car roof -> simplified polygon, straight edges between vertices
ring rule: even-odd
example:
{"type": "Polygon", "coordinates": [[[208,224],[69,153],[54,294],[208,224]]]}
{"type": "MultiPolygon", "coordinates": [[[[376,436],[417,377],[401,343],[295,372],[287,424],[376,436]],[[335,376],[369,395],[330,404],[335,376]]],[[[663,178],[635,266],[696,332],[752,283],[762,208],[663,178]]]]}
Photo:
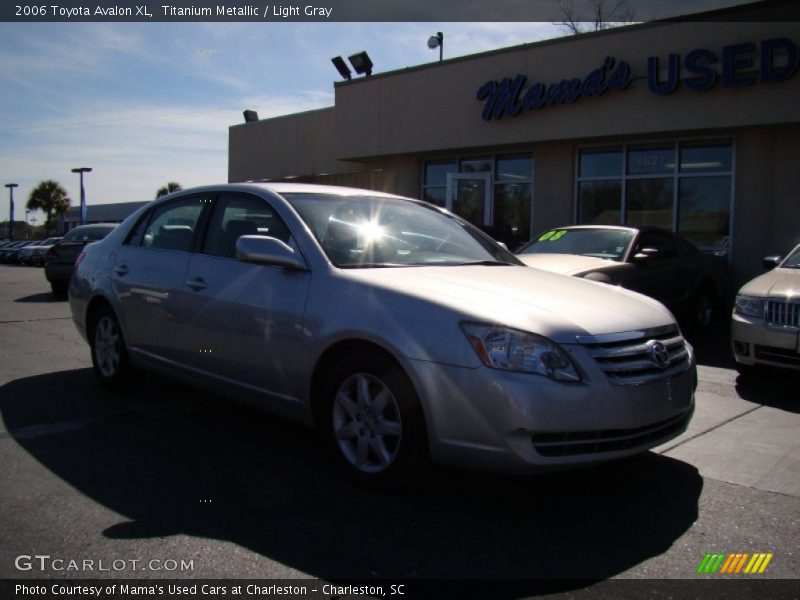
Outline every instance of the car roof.
{"type": "Polygon", "coordinates": [[[71,229],[64,234],[69,233],[73,231],[78,230],[94,227],[100,227],[115,228],[120,225],[117,223],[93,223],[89,224],[77,226],[71,229]]]}
{"type": "Polygon", "coordinates": [[[593,229],[603,229],[625,231],[633,232],[658,231],[673,234],[671,230],[657,226],[645,225],[637,227],[613,225],[595,224],[588,224],[584,225],[573,225],[561,227],[553,227],[548,229],[570,230],[593,229]]]}
{"type": "Polygon", "coordinates": [[[227,183],[189,188],[158,198],[158,202],[194,193],[236,191],[245,191],[266,190],[280,195],[286,193],[304,193],[309,194],[314,193],[347,196],[366,196],[392,198],[403,198],[400,196],[378,191],[350,187],[303,183],[281,182],[248,181],[237,183],[227,183]]]}

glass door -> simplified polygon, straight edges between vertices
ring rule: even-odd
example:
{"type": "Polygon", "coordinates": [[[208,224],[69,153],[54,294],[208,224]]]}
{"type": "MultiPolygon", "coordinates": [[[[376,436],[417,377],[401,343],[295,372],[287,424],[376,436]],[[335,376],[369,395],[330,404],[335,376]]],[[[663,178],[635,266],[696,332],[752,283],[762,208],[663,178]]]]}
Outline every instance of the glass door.
{"type": "Polygon", "coordinates": [[[491,185],[491,173],[487,172],[477,173],[447,173],[446,184],[446,206],[449,210],[475,225],[482,228],[491,225],[492,216],[491,185]]]}

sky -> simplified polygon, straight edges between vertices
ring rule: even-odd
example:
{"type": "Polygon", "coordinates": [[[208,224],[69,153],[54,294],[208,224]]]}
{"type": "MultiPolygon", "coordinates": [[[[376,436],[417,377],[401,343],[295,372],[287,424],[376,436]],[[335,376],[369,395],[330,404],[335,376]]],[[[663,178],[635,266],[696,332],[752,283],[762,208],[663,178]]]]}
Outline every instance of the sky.
{"type": "MultiPolygon", "coordinates": [[[[24,204],[35,184],[48,178],[58,181],[68,192],[74,206],[79,203],[79,177],[70,169],[84,166],[94,169],[84,177],[88,204],[149,200],[168,181],[178,181],[184,188],[227,181],[228,126],[243,122],[242,110],[255,109],[261,119],[334,105],[333,82],[340,78],[329,59],[367,49],[377,73],[438,60],[438,51],[427,48],[427,39],[438,31],[444,31],[446,58],[563,35],[563,30],[549,23],[89,23],[1,24],[0,29],[0,71],[4,74],[0,94],[0,184],[15,182],[15,219],[24,219],[24,204]]],[[[8,218],[7,194],[0,196],[0,221],[8,218]]]]}
{"type": "MultiPolygon", "coordinates": [[[[436,61],[439,51],[427,48],[427,39],[439,30],[445,34],[444,55],[449,58],[566,35],[565,29],[551,22],[503,23],[274,23],[175,22],[147,23],[2,23],[0,30],[0,185],[15,182],[15,219],[25,219],[25,204],[32,189],[42,180],[55,179],[66,189],[74,205],[79,204],[79,176],[70,172],[74,167],[92,167],[84,179],[88,204],[151,200],[160,186],[175,180],[185,188],[227,181],[228,127],[243,122],[242,110],[254,109],[261,119],[334,105],[333,82],[340,79],[329,59],[367,50],[377,73],[436,61]]],[[[0,222],[9,218],[7,190],[0,190],[0,222]]]]}

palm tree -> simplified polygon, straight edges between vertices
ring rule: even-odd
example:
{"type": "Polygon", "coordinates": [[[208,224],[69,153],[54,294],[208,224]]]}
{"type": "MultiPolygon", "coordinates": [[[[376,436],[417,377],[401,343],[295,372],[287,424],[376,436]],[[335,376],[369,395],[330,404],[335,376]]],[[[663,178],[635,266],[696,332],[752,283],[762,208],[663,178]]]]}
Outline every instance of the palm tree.
{"type": "Polygon", "coordinates": [[[163,196],[174,192],[181,191],[183,188],[179,183],[175,182],[169,182],[163,186],[158,189],[156,194],[156,198],[159,198],[163,196]]]}
{"type": "Polygon", "coordinates": [[[54,219],[68,210],[70,206],[71,202],[66,190],[57,182],[53,180],[46,180],[39,183],[32,191],[29,196],[26,206],[28,210],[40,210],[44,211],[47,217],[45,227],[46,235],[49,235],[54,219]]]}

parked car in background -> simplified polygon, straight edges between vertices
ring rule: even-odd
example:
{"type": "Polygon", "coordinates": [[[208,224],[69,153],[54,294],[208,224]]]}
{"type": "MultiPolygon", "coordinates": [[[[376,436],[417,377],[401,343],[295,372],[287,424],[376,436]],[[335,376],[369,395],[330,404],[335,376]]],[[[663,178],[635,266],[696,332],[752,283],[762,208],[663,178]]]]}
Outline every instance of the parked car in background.
{"type": "Polygon", "coordinates": [[[20,249],[32,243],[29,239],[24,241],[18,241],[12,242],[0,250],[0,263],[7,264],[16,264],[18,260],[18,253],[20,249]]]}
{"type": "Polygon", "coordinates": [[[656,301],[628,291],[529,268],[476,227],[433,204],[371,191],[325,186],[277,183],[209,186],[172,194],[139,210],[102,241],[85,247],[70,283],[69,296],[73,321],[88,343],[96,376],[104,386],[123,386],[132,367],[148,368],[230,396],[245,397],[272,411],[319,428],[343,468],[362,481],[380,484],[412,477],[429,462],[481,469],[524,472],[595,463],[639,453],[683,433],[693,413],[696,370],[693,352],[668,310],[656,301]]]}
{"type": "Polygon", "coordinates": [[[723,297],[726,281],[726,263],[723,257],[703,253],[682,236],[660,228],[583,225],[557,228],[543,232],[519,249],[515,254],[528,266],[623,287],[650,296],[665,304],[687,324],[701,329],[707,327],[711,319],[713,308],[723,297]]]}
{"type": "Polygon", "coordinates": [[[63,238],[49,248],[45,254],[45,276],[50,283],[53,294],[61,297],[67,290],[76,260],[86,245],[93,242],[101,240],[117,227],[117,224],[111,224],[97,224],[78,226],[66,233],[63,238]]]}
{"type": "Polygon", "coordinates": [[[51,237],[26,247],[20,251],[20,262],[23,264],[41,266],[44,264],[46,251],[62,238],[60,237],[51,237]]]}
{"type": "Polygon", "coordinates": [[[44,244],[48,247],[61,238],[49,238],[45,240],[33,241],[27,245],[18,250],[17,259],[20,264],[29,265],[34,264],[33,260],[38,250],[42,248],[44,244]]]}
{"type": "Polygon", "coordinates": [[[778,256],[765,257],[763,263],[767,271],[744,285],[737,294],[733,310],[731,328],[731,346],[738,371],[744,375],[755,375],[765,366],[769,366],[800,370],[800,244],[785,258],[778,256]]]}

